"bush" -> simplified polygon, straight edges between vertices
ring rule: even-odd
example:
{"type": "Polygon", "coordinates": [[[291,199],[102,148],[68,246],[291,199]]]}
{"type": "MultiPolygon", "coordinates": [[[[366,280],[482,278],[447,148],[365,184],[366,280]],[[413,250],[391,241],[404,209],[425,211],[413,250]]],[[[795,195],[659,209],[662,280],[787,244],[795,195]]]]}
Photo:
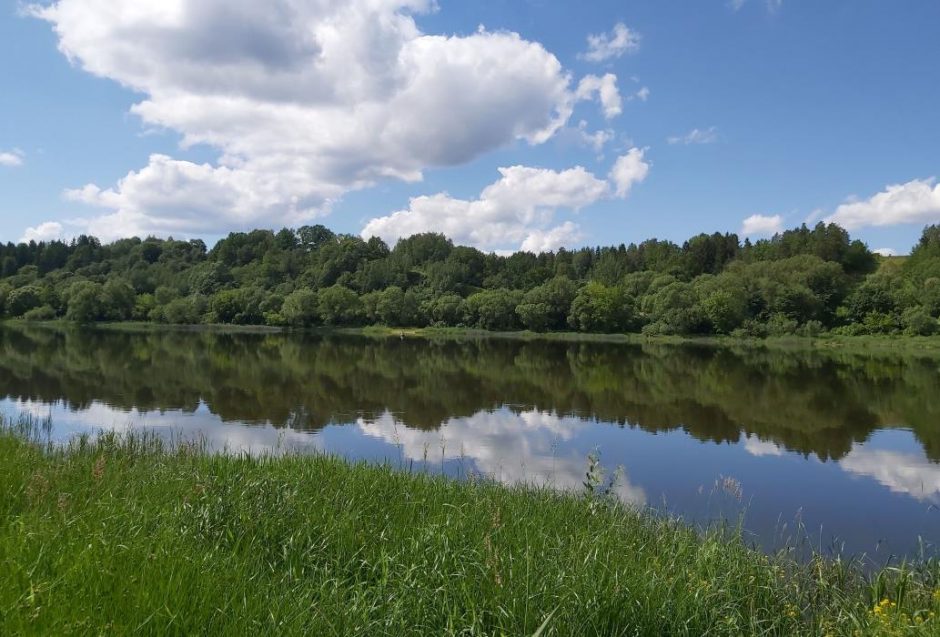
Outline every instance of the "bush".
{"type": "Polygon", "coordinates": [[[262,304],[265,299],[263,291],[257,288],[241,288],[234,290],[225,290],[212,296],[209,305],[213,322],[246,325],[259,325],[263,323],[263,312],[262,304]]]}
{"type": "Polygon", "coordinates": [[[30,321],[46,321],[55,319],[57,315],[56,311],[50,305],[43,305],[27,312],[23,315],[23,319],[30,321]]]}
{"type": "Polygon", "coordinates": [[[900,328],[900,319],[896,314],[892,314],[881,312],[871,312],[865,316],[862,325],[865,334],[892,334],[898,332],[900,328]]]}
{"type": "Polygon", "coordinates": [[[101,320],[105,317],[103,297],[103,288],[100,284],[90,281],[80,281],[72,285],[68,290],[66,296],[66,318],[71,321],[82,323],[87,323],[101,320]]]}
{"type": "Polygon", "coordinates": [[[515,311],[524,326],[528,329],[535,331],[557,330],[562,329],[566,326],[570,309],[577,292],[577,286],[566,277],[556,277],[526,293],[515,311]]]}
{"type": "Polygon", "coordinates": [[[648,329],[644,329],[644,333],[659,334],[691,334],[701,332],[705,322],[696,303],[695,291],[689,283],[674,281],[660,288],[654,293],[644,298],[643,303],[643,309],[655,326],[648,329]]]}
{"type": "Polygon", "coordinates": [[[280,316],[285,324],[296,327],[307,327],[315,324],[320,320],[319,313],[319,300],[316,292],[308,288],[302,288],[293,292],[286,297],[280,311],[280,316]]]}
{"type": "Polygon", "coordinates": [[[194,295],[192,296],[173,300],[163,308],[163,321],[170,324],[185,325],[199,324],[203,321],[203,317],[206,312],[208,304],[206,298],[201,295],[194,295]]]}
{"type": "Polygon", "coordinates": [[[772,336],[779,336],[792,335],[796,333],[798,325],[797,321],[782,313],[775,313],[769,319],[766,325],[767,335],[772,336]]]}
{"type": "Polygon", "coordinates": [[[14,290],[8,295],[6,303],[6,310],[9,315],[15,317],[22,316],[29,311],[42,305],[41,297],[42,291],[38,286],[33,285],[29,285],[14,290]]]}
{"type": "Polygon", "coordinates": [[[324,323],[328,325],[355,325],[361,323],[363,316],[363,307],[359,296],[352,290],[340,285],[335,285],[318,291],[318,311],[324,323]]]}
{"type": "Polygon", "coordinates": [[[815,337],[820,335],[824,330],[823,324],[819,321],[812,320],[797,328],[797,334],[806,337],[815,337]]]}
{"type": "Polygon", "coordinates": [[[465,302],[465,315],[467,324],[484,329],[497,330],[509,330],[518,329],[520,325],[516,312],[516,307],[520,303],[522,294],[517,291],[512,291],[505,289],[497,289],[480,292],[472,295],[465,302]]]}
{"type": "Polygon", "coordinates": [[[465,311],[465,301],[458,294],[448,293],[432,299],[423,304],[423,311],[430,319],[433,323],[446,326],[456,326],[462,323],[465,311]]]}
{"type": "Polygon", "coordinates": [[[573,329],[586,332],[607,333],[625,332],[634,328],[636,323],[635,304],[634,300],[620,288],[607,286],[598,282],[590,282],[579,291],[572,304],[568,320],[569,324],[573,329]]]}
{"type": "Polygon", "coordinates": [[[921,306],[917,306],[906,309],[902,317],[902,322],[905,334],[912,335],[928,336],[937,332],[939,327],[937,319],[933,318],[927,310],[921,306]]]}

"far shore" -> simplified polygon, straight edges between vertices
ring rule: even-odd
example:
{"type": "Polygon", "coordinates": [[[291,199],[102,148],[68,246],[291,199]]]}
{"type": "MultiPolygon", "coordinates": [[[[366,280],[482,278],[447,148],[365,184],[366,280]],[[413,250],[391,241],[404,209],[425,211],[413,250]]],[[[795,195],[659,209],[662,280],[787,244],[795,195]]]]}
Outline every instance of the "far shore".
{"type": "Polygon", "coordinates": [[[144,322],[106,322],[82,325],[63,320],[43,321],[1,320],[0,325],[34,326],[58,329],[94,329],[127,332],[158,332],[163,331],[259,334],[273,334],[284,333],[357,335],[378,338],[465,339],[507,339],[531,341],[580,342],[667,345],[693,345],[711,347],[735,347],[825,351],[847,351],[855,353],[891,353],[930,356],[940,356],[940,336],[877,335],[851,336],[824,334],[812,337],[792,335],[761,338],[728,336],[662,335],[650,336],[637,333],[617,334],[596,334],[572,332],[495,331],[472,328],[450,327],[393,327],[378,325],[358,327],[323,326],[308,328],[297,328],[259,325],[195,324],[180,325],[144,322]]]}

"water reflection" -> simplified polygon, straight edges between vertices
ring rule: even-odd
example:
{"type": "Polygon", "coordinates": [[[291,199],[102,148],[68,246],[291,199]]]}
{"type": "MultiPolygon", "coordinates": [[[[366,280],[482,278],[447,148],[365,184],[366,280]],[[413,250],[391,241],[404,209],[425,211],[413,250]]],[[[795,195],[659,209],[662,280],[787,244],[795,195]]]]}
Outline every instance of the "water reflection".
{"type": "MultiPolygon", "coordinates": [[[[359,420],[357,425],[363,434],[380,440],[401,450],[404,459],[424,462],[438,458],[465,461],[474,472],[507,483],[525,483],[550,486],[567,490],[580,490],[585,477],[586,457],[593,450],[581,442],[590,424],[581,419],[532,410],[515,413],[504,409],[446,420],[438,431],[430,432],[402,427],[390,413],[372,421],[359,420]]],[[[648,500],[643,489],[631,484],[625,469],[614,485],[614,492],[625,502],[637,505],[645,505],[648,500]]]]}
{"type": "Polygon", "coordinates": [[[780,456],[784,454],[784,449],[779,445],[773,442],[762,440],[756,435],[750,434],[742,434],[740,441],[746,451],[750,454],[757,457],[766,456],[780,456]]]}
{"type": "Polygon", "coordinates": [[[893,492],[908,495],[922,501],[940,505],[940,465],[930,461],[920,453],[903,453],[889,450],[871,449],[860,446],[839,462],[840,466],[849,473],[873,478],[893,492]]]}
{"type": "Polygon", "coordinates": [[[482,474],[510,483],[522,481],[579,490],[584,476],[587,455],[597,448],[609,472],[621,465],[626,470],[616,492],[626,502],[657,505],[697,520],[715,516],[713,486],[718,476],[732,476],[742,484],[748,527],[765,546],[777,541],[782,523],[795,519],[856,551],[879,545],[900,553],[916,549],[917,537],[940,538],[940,465],[940,368],[936,359],[916,357],[592,343],[397,339],[308,334],[230,334],[164,331],[136,333],[0,326],[0,409],[52,417],[57,438],[105,428],[121,431],[147,428],[164,437],[201,437],[212,449],[256,452],[323,451],[455,475],[482,474]]]}
{"type": "Polygon", "coordinates": [[[305,431],[275,426],[270,423],[255,423],[251,425],[227,425],[205,405],[200,403],[195,409],[186,411],[174,409],[142,411],[137,409],[118,409],[95,400],[78,409],[63,401],[48,403],[8,399],[0,401],[0,412],[12,419],[25,415],[33,417],[34,422],[50,421],[52,428],[50,434],[54,443],[64,444],[81,434],[93,438],[102,432],[125,433],[147,431],[170,443],[179,442],[198,442],[211,452],[221,452],[280,455],[285,453],[324,451],[320,439],[305,431]]]}

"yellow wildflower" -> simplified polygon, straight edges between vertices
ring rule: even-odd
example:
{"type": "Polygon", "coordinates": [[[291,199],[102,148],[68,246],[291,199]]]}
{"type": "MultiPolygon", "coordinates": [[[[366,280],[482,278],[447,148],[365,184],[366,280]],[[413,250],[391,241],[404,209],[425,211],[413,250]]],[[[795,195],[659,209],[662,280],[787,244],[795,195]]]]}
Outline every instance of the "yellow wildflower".
{"type": "Polygon", "coordinates": [[[896,603],[887,598],[884,598],[873,607],[872,612],[877,616],[882,616],[890,613],[892,609],[896,608],[896,603]]]}

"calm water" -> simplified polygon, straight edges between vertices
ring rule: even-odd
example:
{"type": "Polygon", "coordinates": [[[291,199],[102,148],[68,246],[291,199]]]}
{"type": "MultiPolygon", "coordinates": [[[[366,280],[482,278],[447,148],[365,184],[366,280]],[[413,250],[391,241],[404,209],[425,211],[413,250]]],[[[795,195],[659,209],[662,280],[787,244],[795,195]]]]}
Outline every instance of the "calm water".
{"type": "Polygon", "coordinates": [[[483,474],[505,482],[524,481],[580,489],[590,452],[597,449],[606,468],[624,467],[616,492],[624,501],[655,506],[700,522],[745,513],[745,527],[768,549],[779,545],[803,526],[817,545],[884,559],[893,554],[915,554],[919,541],[940,542],[940,361],[916,357],[752,351],[683,346],[537,342],[498,340],[437,341],[312,335],[165,332],[140,333],[0,327],[0,410],[8,414],[28,413],[52,418],[54,439],[64,441],[77,433],[150,429],[167,438],[202,438],[215,449],[258,452],[316,450],[457,476],[483,474]],[[729,477],[736,488],[716,488],[729,477]]]}

